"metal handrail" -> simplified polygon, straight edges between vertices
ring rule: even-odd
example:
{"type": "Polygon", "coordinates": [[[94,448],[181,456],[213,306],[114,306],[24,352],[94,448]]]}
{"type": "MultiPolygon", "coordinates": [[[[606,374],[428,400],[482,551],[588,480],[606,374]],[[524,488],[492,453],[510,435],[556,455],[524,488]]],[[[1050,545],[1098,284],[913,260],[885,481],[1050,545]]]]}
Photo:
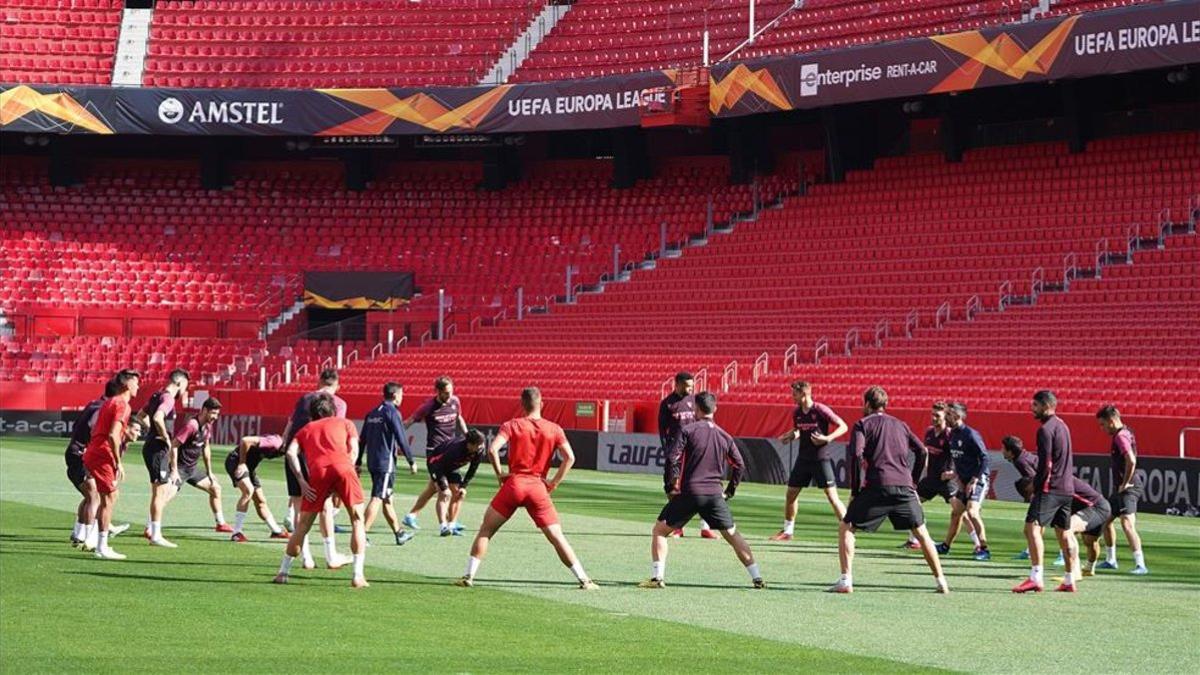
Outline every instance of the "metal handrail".
{"type": "Polygon", "coordinates": [[[470,321],[468,330],[471,334],[475,333],[477,328],[481,327],[482,323],[482,316],[477,316],[470,321]]]}
{"type": "Polygon", "coordinates": [[[844,342],[844,356],[850,356],[853,348],[859,347],[860,339],[860,333],[858,327],[853,327],[847,331],[844,342]]]}
{"type": "Polygon", "coordinates": [[[372,361],[379,357],[382,353],[385,345],[381,342],[373,346],[370,355],[372,361]]]}
{"type": "Polygon", "coordinates": [[[403,347],[407,346],[409,340],[408,336],[401,336],[393,345],[393,352],[403,347]]]}
{"type": "Polygon", "coordinates": [[[1136,224],[1130,224],[1126,230],[1126,239],[1127,243],[1126,254],[1126,264],[1131,264],[1133,261],[1133,254],[1140,246],[1140,227],[1136,224]]]}
{"type": "Polygon", "coordinates": [[[999,296],[998,303],[998,311],[1004,311],[1008,305],[1013,293],[1012,288],[1012,282],[1009,280],[1005,280],[999,284],[998,291],[999,296]]]}
{"type": "Polygon", "coordinates": [[[983,310],[981,297],[977,294],[972,296],[968,300],[965,307],[965,317],[967,321],[973,320],[974,316],[983,310]]]}
{"type": "Polygon", "coordinates": [[[503,307],[497,314],[492,317],[492,326],[498,325],[499,322],[507,318],[507,307],[503,307]]]}
{"type": "Polygon", "coordinates": [[[885,318],[876,323],[874,334],[874,346],[878,347],[882,346],[884,340],[890,336],[890,324],[886,318],[885,318]]]}
{"type": "Polygon", "coordinates": [[[1037,297],[1044,291],[1045,271],[1043,267],[1039,266],[1031,273],[1031,299],[1032,303],[1036,303],[1037,297]]]}
{"type": "Polygon", "coordinates": [[[698,391],[708,391],[708,372],[706,367],[699,370],[695,374],[695,378],[696,386],[698,391]]]}
{"type": "Polygon", "coordinates": [[[784,351],[782,366],[782,372],[785,374],[790,374],[792,367],[798,364],[798,345],[794,343],[784,351]]]}
{"type": "Polygon", "coordinates": [[[757,384],[762,376],[769,374],[769,353],[764,351],[756,359],[752,371],[752,383],[757,384]]]}
{"type": "Polygon", "coordinates": [[[1078,272],[1077,254],[1073,251],[1066,254],[1063,261],[1063,286],[1064,290],[1069,290],[1070,285],[1070,281],[1076,277],[1078,272]]]}
{"type": "Polygon", "coordinates": [[[449,327],[445,328],[443,335],[443,340],[447,340],[457,333],[457,323],[451,323],[449,327]]]}
{"type": "Polygon", "coordinates": [[[282,379],[283,374],[278,371],[269,376],[267,384],[267,389],[274,389],[276,385],[280,383],[282,379]]]}
{"type": "Polygon", "coordinates": [[[951,311],[950,301],[944,301],[937,309],[935,313],[935,328],[941,328],[943,324],[950,321],[951,311]]]}
{"type": "Polygon", "coordinates": [[[426,330],[420,337],[419,342],[420,346],[424,346],[427,341],[432,339],[432,330],[426,330]]]}
{"type": "Polygon", "coordinates": [[[1109,250],[1109,245],[1108,238],[1103,238],[1096,243],[1095,250],[1095,267],[1094,278],[1099,278],[1101,275],[1101,271],[1104,265],[1108,264],[1109,250]]]}
{"type": "Polygon", "coordinates": [[[320,365],[321,370],[323,371],[332,367],[333,363],[332,357],[328,357],[322,361],[320,365]]]}
{"type": "Polygon", "coordinates": [[[349,367],[353,362],[358,360],[359,356],[359,349],[353,349],[349,354],[345,355],[343,363],[343,367],[349,367]]]}
{"type": "Polygon", "coordinates": [[[905,333],[906,337],[911,338],[915,329],[919,328],[919,314],[917,310],[913,309],[905,316],[905,333]]]}
{"type": "Polygon", "coordinates": [[[728,392],[732,386],[736,386],[738,382],[738,362],[734,360],[724,367],[721,379],[721,389],[723,393],[728,392]]]}
{"type": "Polygon", "coordinates": [[[1171,214],[1169,207],[1165,207],[1159,212],[1158,247],[1160,249],[1165,248],[1165,244],[1168,231],[1172,228],[1171,214]]]}
{"type": "Polygon", "coordinates": [[[308,376],[308,363],[304,363],[296,367],[295,371],[297,380],[302,376],[308,376]]]}
{"type": "Polygon", "coordinates": [[[821,357],[829,355],[829,343],[827,338],[822,337],[817,342],[814,348],[814,357],[813,361],[815,365],[819,365],[821,357]]]}

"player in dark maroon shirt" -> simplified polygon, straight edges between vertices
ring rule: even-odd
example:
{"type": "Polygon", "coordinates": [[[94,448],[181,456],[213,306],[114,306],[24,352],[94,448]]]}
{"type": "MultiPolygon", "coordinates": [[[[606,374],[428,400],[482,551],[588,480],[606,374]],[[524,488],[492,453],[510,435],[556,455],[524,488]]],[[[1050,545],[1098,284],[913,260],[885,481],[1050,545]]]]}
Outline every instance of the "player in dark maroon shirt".
{"type": "Polygon", "coordinates": [[[674,529],[683,527],[693,517],[699,514],[716,529],[731,546],[749,574],[754,588],[764,588],[765,584],[748,544],[739,532],[726,503],[733,498],[744,471],[744,462],[734,440],[712,420],[717,407],[715,396],[707,391],[695,396],[696,420],[683,428],[673,440],[669,450],[664,485],[670,500],[660,513],[652,532],[652,577],[638,585],[643,588],[663,588],[669,536],[674,529]],[[721,489],[727,466],[730,470],[728,485],[721,489]]]}
{"type": "Polygon", "coordinates": [[[926,561],[935,578],[937,593],[949,592],[935,545],[926,528],[923,510],[913,483],[913,476],[922,474],[929,458],[925,446],[904,422],[887,414],[888,395],[881,387],[873,386],[864,391],[863,418],[855,424],[846,453],[852,498],[839,529],[839,555],[842,573],[837,583],[827,590],[836,593],[853,593],[852,569],[856,542],[855,533],[860,530],[875,532],[886,517],[897,530],[909,529],[919,542],[926,561]],[[910,466],[910,453],[916,457],[916,466],[910,466]],[[860,475],[860,465],[865,467],[860,475]]]}
{"type": "MultiPolygon", "coordinates": [[[[683,428],[695,420],[694,376],[684,370],[676,374],[674,378],[674,390],[660,402],[658,417],[658,427],[660,438],[660,446],[664,453],[670,449],[683,428]]],[[[702,517],[700,520],[701,538],[714,539],[718,536],[702,517]]],[[[681,537],[685,535],[682,527],[672,533],[671,537],[681,537]]]]}
{"type": "Polygon", "coordinates": [[[1033,482],[1034,491],[1026,517],[1025,533],[1029,546],[1031,570],[1028,578],[1013,588],[1014,593],[1041,592],[1044,588],[1043,577],[1044,529],[1048,524],[1054,527],[1066,562],[1070,560],[1068,532],[1070,526],[1073,480],[1073,462],[1070,433],[1066,425],[1056,414],[1057,398],[1050,390],[1041,390],[1034,394],[1031,403],[1031,413],[1042,424],[1037,435],[1037,465],[1033,482]]]}
{"type": "Polygon", "coordinates": [[[1104,529],[1104,537],[1107,550],[1106,560],[1098,565],[1098,569],[1117,569],[1114,519],[1119,518],[1134,559],[1135,566],[1131,574],[1144,575],[1150,573],[1145,563],[1141,539],[1136,527],[1137,506],[1144,493],[1143,478],[1137,471],[1137,451],[1136,440],[1132,430],[1122,422],[1119,410],[1115,406],[1106,405],[1097,412],[1098,422],[1101,428],[1112,437],[1110,456],[1111,492],[1108,500],[1113,508],[1113,517],[1104,529]]]}
{"type": "Polygon", "coordinates": [[[270,434],[261,436],[245,436],[241,438],[236,448],[227,455],[224,466],[234,486],[241,493],[236,504],[234,530],[230,538],[232,542],[243,543],[247,541],[243,531],[250,504],[254,505],[257,513],[270,529],[272,539],[289,539],[289,532],[277,523],[269,506],[256,470],[262,461],[283,456],[285,452],[282,436],[270,434]]]}
{"type": "Polygon", "coordinates": [[[816,402],[813,398],[811,385],[807,381],[799,380],[792,383],[791,388],[795,407],[792,412],[791,429],[777,439],[787,445],[795,440],[797,453],[787,484],[784,510],[785,514],[782,530],[771,537],[771,541],[789,541],[793,538],[798,496],[804,487],[814,485],[823,491],[838,521],[845,516],[845,507],[838,494],[836,478],[829,443],[844,435],[849,430],[847,424],[826,405],[816,402]]]}
{"type": "MultiPolygon", "coordinates": [[[[462,403],[455,394],[453,381],[447,376],[440,376],[434,383],[435,395],[422,404],[409,418],[403,421],[403,426],[408,429],[415,423],[423,421],[426,425],[426,443],[425,454],[427,465],[430,460],[440,454],[451,441],[466,435],[468,426],[462,412],[462,403]]],[[[418,515],[424,507],[439,491],[435,482],[430,480],[417,498],[413,506],[402,520],[403,525],[414,530],[420,529],[418,515]]],[[[455,528],[457,532],[461,534],[461,528],[455,528]]]]}
{"type": "MultiPolygon", "coordinates": [[[[1093,576],[1100,551],[1099,542],[1103,529],[1112,520],[1112,510],[1108,501],[1086,481],[1075,476],[1073,483],[1072,518],[1068,534],[1076,554],[1070,568],[1079,572],[1081,566],[1078,556],[1078,548],[1074,540],[1076,535],[1082,535],[1084,544],[1088,550],[1087,563],[1082,569],[1082,576],[1093,576]]],[[[1075,591],[1072,584],[1071,592],[1075,591]]]]}
{"type": "Polygon", "coordinates": [[[144,463],[148,472],[151,488],[148,519],[144,535],[153,545],[172,547],[171,543],[161,537],[161,523],[166,504],[172,500],[178,491],[180,483],[177,467],[177,449],[167,428],[167,420],[173,418],[176,399],[186,406],[189,375],[186,370],[176,369],[169,374],[167,384],[151,396],[137,417],[150,429],[142,450],[144,463]]]}
{"type": "MultiPolygon", "coordinates": [[[[946,419],[948,404],[943,401],[935,401],[931,407],[931,425],[925,430],[923,441],[930,458],[924,476],[917,481],[917,492],[922,504],[936,497],[941,497],[949,505],[956,491],[954,482],[953,459],[950,450],[950,438],[951,432],[946,419]]],[[[979,546],[978,536],[970,520],[966,519],[969,534],[975,547],[979,546]]],[[[901,547],[919,551],[920,543],[911,536],[901,547]]]]}

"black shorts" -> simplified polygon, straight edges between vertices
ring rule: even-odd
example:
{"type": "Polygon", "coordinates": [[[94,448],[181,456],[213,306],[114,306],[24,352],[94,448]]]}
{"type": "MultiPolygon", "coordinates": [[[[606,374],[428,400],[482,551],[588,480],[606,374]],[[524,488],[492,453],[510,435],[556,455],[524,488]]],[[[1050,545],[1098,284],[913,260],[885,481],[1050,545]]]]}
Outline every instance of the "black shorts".
{"type": "Polygon", "coordinates": [[[955,487],[952,481],[945,481],[935,476],[927,476],[919,481],[917,485],[917,492],[919,497],[922,502],[927,501],[939,496],[943,498],[946,503],[949,503],[955,492],[955,487]]]}
{"type": "Polygon", "coordinates": [[[180,485],[185,483],[198,487],[199,483],[210,477],[205,469],[201,467],[199,462],[190,466],[178,465],[177,467],[180,479],[180,485]]]}
{"type": "Polygon", "coordinates": [[[1113,515],[1118,516],[1135,515],[1137,511],[1138,504],[1144,495],[1144,490],[1142,485],[1136,483],[1128,489],[1122,492],[1116,492],[1108,498],[1113,510],[1113,515]]]}
{"type": "Polygon", "coordinates": [[[886,516],[895,530],[910,530],[924,524],[924,513],[915,489],[904,486],[876,486],[867,488],[852,499],[843,520],[857,529],[872,532],[876,531],[886,516]]]}
{"type": "Polygon", "coordinates": [[[1028,509],[1025,523],[1035,523],[1043,527],[1048,526],[1069,530],[1071,517],[1072,495],[1066,495],[1040,492],[1035,494],[1028,509]]]}
{"type": "Polygon", "coordinates": [[[392,496],[394,488],[395,476],[395,471],[375,471],[371,470],[370,474],[372,481],[371,498],[388,499],[392,496]]]}
{"type": "Polygon", "coordinates": [[[243,478],[248,478],[253,488],[258,489],[262,487],[261,482],[257,475],[257,464],[248,458],[247,465],[247,472],[242,475],[237,475],[236,472],[239,461],[239,453],[235,450],[228,455],[225,461],[225,468],[235,488],[243,478]]]}
{"type": "Polygon", "coordinates": [[[437,485],[439,490],[443,490],[448,489],[450,485],[462,485],[463,481],[463,476],[458,470],[454,470],[447,472],[443,472],[431,467],[429,471],[430,479],[437,485]]]}
{"type": "Polygon", "coordinates": [[[813,460],[804,458],[800,458],[795,462],[787,483],[788,487],[795,488],[802,488],[811,485],[821,488],[836,487],[836,478],[832,461],[828,459],[813,460]]]}
{"type": "Polygon", "coordinates": [[[83,463],[82,456],[71,453],[65,454],[66,474],[72,485],[79,489],[88,478],[88,473],[83,463]]]}
{"type": "Polygon", "coordinates": [[[1101,500],[1095,504],[1074,514],[1087,524],[1083,534],[1093,537],[1099,537],[1103,529],[1112,518],[1112,511],[1109,502],[1105,500],[1101,500]]]}
{"type": "Polygon", "coordinates": [[[143,458],[149,477],[151,483],[156,485],[167,484],[170,473],[170,468],[169,451],[166,449],[157,449],[148,442],[143,449],[143,458]]]}
{"type": "Polygon", "coordinates": [[[735,524],[724,494],[701,495],[681,494],[671,497],[660,513],[658,519],[674,529],[683,528],[694,516],[698,515],[715,530],[723,531],[733,529],[735,524]]]}
{"type": "MultiPolygon", "coordinates": [[[[303,495],[300,486],[292,472],[289,461],[284,462],[286,484],[289,497],[302,497],[303,495]]],[[[304,456],[300,454],[298,459],[303,477],[307,480],[308,474],[306,463],[304,456]]]]}

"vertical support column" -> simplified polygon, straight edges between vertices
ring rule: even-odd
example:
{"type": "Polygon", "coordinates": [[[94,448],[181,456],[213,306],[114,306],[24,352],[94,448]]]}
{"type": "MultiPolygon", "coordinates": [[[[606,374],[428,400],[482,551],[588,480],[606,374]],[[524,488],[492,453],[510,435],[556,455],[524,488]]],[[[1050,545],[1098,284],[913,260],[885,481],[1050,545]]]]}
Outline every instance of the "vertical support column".
{"type": "Polygon", "coordinates": [[[393,354],[395,341],[394,336],[394,328],[389,327],[387,334],[387,348],[389,354],[393,354]]]}
{"type": "Polygon", "coordinates": [[[339,343],[336,350],[336,368],[340,370],[343,366],[344,362],[344,345],[339,343]]]}
{"type": "Polygon", "coordinates": [[[444,336],[445,301],[445,294],[444,289],[438,289],[438,313],[437,334],[437,338],[440,342],[444,336]]]}
{"type": "Polygon", "coordinates": [[[523,320],[524,308],[524,296],[523,287],[517,287],[517,320],[519,321],[523,320]]]}
{"type": "Polygon", "coordinates": [[[613,249],[613,255],[612,278],[614,281],[619,279],[620,275],[620,244],[614,244],[613,249]]]}
{"type": "Polygon", "coordinates": [[[284,383],[289,385],[292,383],[293,375],[293,361],[289,359],[285,362],[284,379],[284,383]]]}
{"type": "Polygon", "coordinates": [[[260,366],[259,377],[259,390],[266,390],[267,386],[267,370],[265,366],[260,366]]]}

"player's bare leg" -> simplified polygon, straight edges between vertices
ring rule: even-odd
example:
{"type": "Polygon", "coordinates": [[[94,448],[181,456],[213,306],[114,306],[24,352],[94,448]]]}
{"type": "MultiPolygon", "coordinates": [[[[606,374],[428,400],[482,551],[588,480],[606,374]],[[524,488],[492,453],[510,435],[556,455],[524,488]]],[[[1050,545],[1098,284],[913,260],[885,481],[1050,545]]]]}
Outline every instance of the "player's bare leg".
{"type": "Polygon", "coordinates": [[[951,500],[951,505],[952,509],[946,536],[943,542],[944,549],[947,550],[952,546],[962,526],[967,507],[956,495],[951,500]]]}
{"type": "Polygon", "coordinates": [[[369,586],[365,578],[364,567],[365,562],[366,532],[363,504],[359,503],[347,508],[348,513],[351,523],[351,540],[350,545],[353,556],[353,564],[354,574],[351,584],[352,588],[364,588],[369,586]]]}
{"type": "MultiPolygon", "coordinates": [[[[308,531],[306,530],[305,534],[301,539],[301,550],[302,564],[304,569],[315,569],[315,564],[307,537],[308,531]]],[[[293,535],[298,529],[299,517],[302,513],[302,498],[298,496],[293,497],[289,497],[289,510],[293,515],[293,530],[292,528],[293,535]]]]}
{"type": "Polygon", "coordinates": [[[162,536],[161,525],[166,505],[178,494],[179,486],[172,483],[152,483],[149,512],[149,517],[145,534],[152,544],[172,548],[176,546],[162,536]]]}
{"type": "Polygon", "coordinates": [[[1084,535],[1083,539],[1085,547],[1087,551],[1087,563],[1082,567],[1081,576],[1093,576],[1095,573],[1095,567],[1100,555],[1100,536],[1084,535]]]}
{"type": "Polygon", "coordinates": [[[1043,536],[1044,528],[1036,522],[1027,522],[1024,527],[1029,553],[1029,558],[1031,567],[1028,579],[1017,586],[1013,588],[1013,592],[1021,593],[1030,592],[1041,592],[1044,586],[1043,579],[1043,567],[1044,547],[1043,536]]]}
{"type": "Polygon", "coordinates": [[[269,527],[272,533],[272,538],[283,538],[287,536],[286,532],[276,521],[261,488],[255,488],[252,493],[251,496],[257,514],[269,527]]]}
{"type": "Polygon", "coordinates": [[[1144,574],[1148,573],[1145,563],[1141,540],[1136,528],[1136,514],[1131,514],[1133,513],[1119,516],[1122,528],[1133,555],[1135,566],[1132,574],[1144,574]]]}
{"type": "Polygon", "coordinates": [[[381,509],[383,502],[381,498],[375,497],[371,497],[367,505],[365,512],[365,520],[364,524],[365,530],[369,532],[381,509]]]}
{"type": "MultiPolygon", "coordinates": [[[[798,497],[801,491],[801,488],[789,486],[786,491],[784,509],[784,521],[781,530],[776,534],[770,537],[770,541],[788,541],[792,539],[794,534],[794,524],[798,511],[798,497]]],[[[842,510],[844,516],[844,506],[842,510]]]]}
{"type": "Polygon", "coordinates": [[[449,506],[451,499],[451,490],[448,488],[444,490],[438,490],[435,505],[435,511],[439,526],[442,533],[447,536],[449,535],[448,526],[448,516],[449,506]]]}
{"type": "Polygon", "coordinates": [[[299,511],[295,526],[289,538],[279,571],[272,581],[277,584],[286,584],[288,580],[290,569],[296,558],[302,554],[307,544],[306,539],[313,524],[317,517],[316,513],[299,511]]]}
{"type": "Polygon", "coordinates": [[[483,560],[486,556],[490,540],[501,527],[507,522],[508,518],[496,511],[493,507],[489,506],[485,512],[484,518],[476,537],[473,542],[466,572],[461,579],[456,581],[456,585],[467,587],[473,586],[473,580],[483,560]]]}
{"type": "Polygon", "coordinates": [[[919,544],[926,562],[935,578],[937,593],[948,593],[949,589],[944,574],[936,546],[930,535],[926,526],[923,524],[911,530],[913,536],[919,544]]]}
{"type": "Polygon", "coordinates": [[[839,522],[845,517],[846,509],[845,505],[841,500],[836,487],[832,486],[822,489],[839,522]]]}
{"type": "Polygon", "coordinates": [[[215,524],[215,530],[219,532],[232,532],[232,528],[225,522],[221,500],[222,494],[220,486],[217,482],[207,477],[194,484],[196,488],[204,492],[208,495],[209,506],[214,518],[215,524]]]}
{"type": "Polygon", "coordinates": [[[975,501],[971,501],[967,503],[966,514],[967,525],[973,530],[976,541],[976,547],[985,552],[988,548],[985,526],[981,514],[981,502],[975,501]]]}
{"type": "Polygon", "coordinates": [[[410,510],[404,519],[404,524],[415,529],[419,529],[417,522],[417,517],[420,512],[426,505],[431,498],[438,494],[438,486],[431,478],[423,490],[418,496],[410,510]]]}
{"type": "Polygon", "coordinates": [[[1063,582],[1056,590],[1062,592],[1075,592],[1074,578],[1078,571],[1075,567],[1078,553],[1077,542],[1073,531],[1069,529],[1055,528],[1057,537],[1062,551],[1065,567],[1063,582]]]}
{"type": "Polygon", "coordinates": [[[856,545],[855,527],[843,521],[839,525],[839,560],[841,572],[841,576],[836,584],[828,589],[829,592],[840,593],[853,593],[852,569],[856,545]]]}
{"type": "Polygon", "coordinates": [[[119,495],[119,491],[115,490],[108,494],[100,494],[97,515],[99,531],[95,552],[96,557],[109,560],[124,560],[126,556],[115,551],[110,547],[108,542],[112,521],[114,507],[119,495]]]}
{"type": "Polygon", "coordinates": [[[572,573],[576,578],[582,590],[594,590],[598,587],[587,575],[562,531],[560,524],[555,523],[542,528],[541,531],[554,548],[560,560],[572,573]]]}
{"type": "Polygon", "coordinates": [[[766,588],[750,547],[743,536],[738,532],[736,526],[720,531],[726,542],[730,544],[739,560],[746,569],[751,579],[754,588],[766,588]]]}
{"type": "Polygon", "coordinates": [[[323,541],[323,548],[327,568],[333,570],[339,569],[349,563],[351,559],[341,554],[336,550],[335,527],[335,516],[332,498],[327,498],[320,514],[320,525],[323,541]]]}
{"type": "Polygon", "coordinates": [[[462,505],[465,500],[465,491],[458,486],[452,484],[450,502],[448,508],[447,517],[452,526],[457,524],[462,505]]]}
{"type": "Polygon", "coordinates": [[[78,489],[83,497],[78,510],[78,517],[82,527],[78,537],[80,546],[86,551],[91,551],[95,549],[98,538],[97,512],[100,504],[100,496],[93,479],[88,477],[78,489]]]}
{"type": "Polygon", "coordinates": [[[400,521],[394,507],[391,497],[390,496],[382,500],[382,512],[387,523],[394,534],[399,533],[402,529],[400,521]]]}

